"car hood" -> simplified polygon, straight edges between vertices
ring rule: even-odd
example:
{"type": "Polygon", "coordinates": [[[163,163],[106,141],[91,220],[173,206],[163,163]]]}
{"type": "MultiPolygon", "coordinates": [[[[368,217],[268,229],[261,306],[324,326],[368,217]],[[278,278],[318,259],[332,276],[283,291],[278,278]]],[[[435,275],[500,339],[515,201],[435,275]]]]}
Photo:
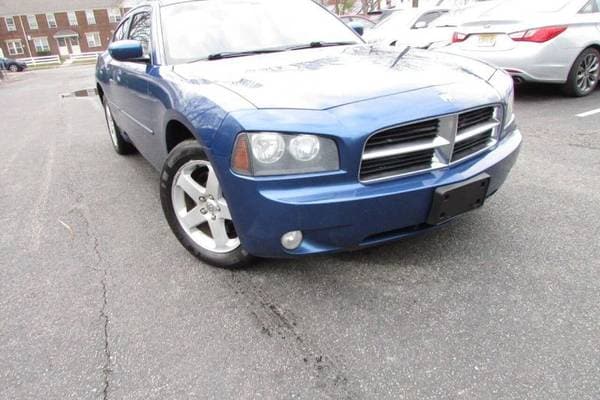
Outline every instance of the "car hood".
{"type": "Polygon", "coordinates": [[[366,45],[357,45],[302,50],[210,61],[203,61],[175,66],[173,71],[188,81],[203,84],[211,83],[219,85],[238,94],[257,108],[326,109],[365,100],[417,90],[428,87],[487,80],[494,74],[495,68],[476,61],[446,54],[403,48],[385,48],[366,45]]]}

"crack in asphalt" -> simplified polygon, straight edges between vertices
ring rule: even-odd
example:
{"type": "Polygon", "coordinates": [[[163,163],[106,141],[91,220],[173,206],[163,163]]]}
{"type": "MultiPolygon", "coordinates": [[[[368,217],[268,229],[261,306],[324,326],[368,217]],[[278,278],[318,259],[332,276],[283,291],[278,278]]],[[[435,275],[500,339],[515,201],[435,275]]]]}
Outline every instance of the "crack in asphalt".
{"type": "MultiPolygon", "coordinates": [[[[71,209],[69,214],[78,213],[83,221],[85,236],[93,242],[93,250],[96,261],[87,267],[93,271],[103,275],[100,281],[101,289],[101,307],[99,313],[102,326],[104,363],[102,367],[102,380],[103,384],[102,391],[102,399],[107,400],[110,383],[110,376],[112,372],[111,363],[112,358],[111,355],[109,339],[109,326],[110,320],[108,314],[108,270],[105,264],[104,259],[100,250],[100,244],[98,238],[93,233],[90,226],[89,220],[81,206],[76,206],[71,209]]],[[[81,195],[80,199],[84,198],[81,195]]]]}
{"type": "MultiPolygon", "coordinates": [[[[106,267],[101,269],[103,275],[100,282],[102,287],[102,306],[100,310],[100,318],[102,319],[103,327],[103,347],[105,362],[102,369],[103,379],[103,384],[102,395],[103,400],[107,400],[110,383],[110,376],[112,372],[111,365],[111,354],[109,342],[109,334],[108,330],[109,324],[109,317],[107,313],[108,306],[107,287],[107,283],[108,271],[106,267]]],[[[104,264],[104,260],[99,249],[100,245],[97,236],[91,234],[89,222],[82,211],[83,218],[87,227],[87,235],[93,237],[94,243],[94,252],[98,261],[96,265],[100,266],[104,264]]],[[[99,270],[97,268],[91,267],[97,271],[99,270]]]]}
{"type": "Polygon", "coordinates": [[[582,144],[572,143],[568,143],[569,146],[586,149],[591,150],[600,150],[600,148],[590,144],[582,144]]]}
{"type": "MultiPolygon", "coordinates": [[[[93,243],[93,252],[95,260],[86,267],[95,272],[101,274],[100,284],[101,286],[101,305],[99,313],[99,317],[102,325],[102,343],[104,358],[104,363],[102,367],[102,400],[108,400],[108,394],[110,386],[110,377],[112,373],[111,362],[112,358],[111,355],[109,339],[109,325],[110,321],[108,313],[108,267],[100,250],[100,243],[98,238],[94,232],[88,216],[89,212],[85,204],[85,198],[84,194],[77,190],[75,185],[70,178],[66,183],[66,188],[69,193],[69,198],[73,199],[73,205],[67,213],[68,215],[78,214],[83,226],[83,232],[88,242],[93,243]]],[[[65,125],[68,130],[72,130],[69,120],[65,118],[65,125]]],[[[69,140],[66,147],[70,147],[71,141],[69,140]]],[[[65,104],[61,100],[61,107],[65,104]]],[[[72,136],[68,135],[69,139],[72,136]]]]}
{"type": "Polygon", "coordinates": [[[103,328],[104,340],[104,347],[105,363],[102,370],[103,372],[103,400],[108,400],[108,392],[110,383],[111,365],[111,354],[109,344],[109,334],[108,332],[109,318],[106,312],[108,305],[107,296],[106,271],[105,269],[103,278],[101,282],[102,286],[102,292],[103,304],[100,313],[101,318],[104,320],[103,328]]]}
{"type": "Polygon", "coordinates": [[[315,343],[308,335],[303,332],[296,322],[296,318],[291,311],[284,309],[278,305],[259,287],[251,282],[251,277],[247,271],[232,271],[227,284],[234,290],[235,294],[244,297],[249,304],[250,313],[258,324],[261,332],[267,336],[281,339],[291,352],[295,354],[305,364],[317,381],[316,387],[328,397],[334,399],[352,399],[364,397],[350,387],[350,383],[345,373],[341,363],[334,355],[328,354],[315,343]]]}
{"type": "MultiPolygon", "coordinates": [[[[102,273],[102,277],[100,281],[102,292],[102,303],[99,315],[102,325],[104,364],[102,367],[102,380],[103,384],[102,391],[102,399],[107,400],[110,384],[110,375],[112,374],[111,361],[112,360],[109,339],[109,326],[110,320],[108,314],[108,269],[105,265],[104,259],[100,250],[100,245],[99,240],[96,235],[92,232],[91,225],[84,209],[80,206],[75,206],[70,212],[77,211],[80,215],[83,221],[85,234],[93,243],[93,251],[96,259],[95,263],[88,267],[97,273],[102,273]]],[[[73,191],[82,203],[83,201],[83,194],[73,191]]]]}

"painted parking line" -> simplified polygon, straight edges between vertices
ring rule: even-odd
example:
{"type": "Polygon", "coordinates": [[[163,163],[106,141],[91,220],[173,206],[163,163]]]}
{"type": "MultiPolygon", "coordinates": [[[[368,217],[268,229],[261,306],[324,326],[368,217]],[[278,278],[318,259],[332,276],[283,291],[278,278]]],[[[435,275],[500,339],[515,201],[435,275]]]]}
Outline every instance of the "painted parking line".
{"type": "Polygon", "coordinates": [[[597,114],[600,114],[600,108],[598,109],[596,109],[581,113],[576,115],[578,117],[582,118],[597,114]]]}

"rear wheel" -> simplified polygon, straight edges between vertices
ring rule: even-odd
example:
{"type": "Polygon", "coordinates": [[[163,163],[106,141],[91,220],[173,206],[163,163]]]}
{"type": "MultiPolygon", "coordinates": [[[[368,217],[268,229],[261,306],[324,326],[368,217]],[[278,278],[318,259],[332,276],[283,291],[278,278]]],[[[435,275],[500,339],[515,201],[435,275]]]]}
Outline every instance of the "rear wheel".
{"type": "Polygon", "coordinates": [[[9,65],[8,69],[12,72],[17,72],[19,71],[19,67],[15,64],[10,64],[12,65],[9,65]]]}
{"type": "Polygon", "coordinates": [[[588,48],[579,55],[572,67],[567,81],[564,87],[564,91],[568,96],[577,97],[581,97],[586,96],[593,92],[597,86],[600,75],[600,52],[593,48],[588,48]]]}
{"type": "Polygon", "coordinates": [[[105,113],[106,121],[112,144],[115,151],[119,154],[124,155],[133,153],[135,151],[135,147],[124,139],[119,128],[114,120],[108,104],[108,100],[103,97],[102,101],[105,113]]]}
{"type": "Polygon", "coordinates": [[[161,177],[161,201],[165,216],[174,234],[185,248],[196,257],[212,265],[223,268],[236,268],[248,264],[252,258],[243,247],[237,234],[227,202],[223,195],[220,183],[212,165],[207,159],[201,146],[194,140],[187,140],[176,146],[169,155],[164,165],[161,177]]]}

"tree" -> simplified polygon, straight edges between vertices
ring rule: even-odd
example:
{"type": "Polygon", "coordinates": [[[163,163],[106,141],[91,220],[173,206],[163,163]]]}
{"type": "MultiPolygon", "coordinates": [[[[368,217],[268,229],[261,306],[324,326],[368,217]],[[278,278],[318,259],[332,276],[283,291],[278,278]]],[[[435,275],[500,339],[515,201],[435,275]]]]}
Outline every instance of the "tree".
{"type": "Polygon", "coordinates": [[[334,4],[335,6],[335,10],[336,14],[341,15],[347,14],[349,12],[353,9],[354,5],[354,4],[356,0],[335,0],[334,4]]]}
{"type": "Polygon", "coordinates": [[[381,0],[361,0],[362,7],[361,8],[361,13],[363,14],[367,14],[372,11],[381,10],[381,0]]]}

